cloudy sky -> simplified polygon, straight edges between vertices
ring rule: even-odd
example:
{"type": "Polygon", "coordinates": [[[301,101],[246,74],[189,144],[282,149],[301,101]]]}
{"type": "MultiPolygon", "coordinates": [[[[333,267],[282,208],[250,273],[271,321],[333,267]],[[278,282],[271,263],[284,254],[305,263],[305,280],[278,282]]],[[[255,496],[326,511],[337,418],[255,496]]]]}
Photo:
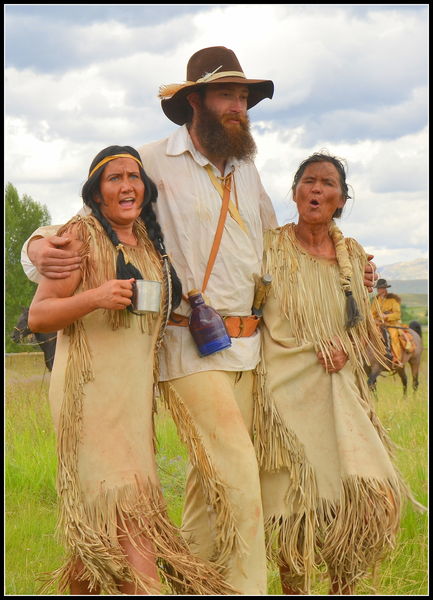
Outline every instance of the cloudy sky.
{"type": "Polygon", "coordinates": [[[187,61],[197,49],[221,44],[234,50],[248,78],[272,79],[276,87],[273,100],[266,99],[249,112],[258,149],[256,163],[277,212],[280,225],[297,218],[289,190],[298,163],[315,151],[325,149],[347,161],[349,183],[353,193],[340,224],[345,235],[354,237],[373,253],[378,266],[427,257],[428,237],[427,179],[428,175],[427,110],[429,5],[350,5],[281,4],[141,5],[116,4],[94,5],[5,5],[5,183],[11,182],[18,191],[47,206],[54,223],[65,223],[81,206],[80,191],[90,163],[98,151],[111,144],[140,145],[169,135],[177,127],[163,115],[157,96],[159,85],[184,81],[187,61]]]}

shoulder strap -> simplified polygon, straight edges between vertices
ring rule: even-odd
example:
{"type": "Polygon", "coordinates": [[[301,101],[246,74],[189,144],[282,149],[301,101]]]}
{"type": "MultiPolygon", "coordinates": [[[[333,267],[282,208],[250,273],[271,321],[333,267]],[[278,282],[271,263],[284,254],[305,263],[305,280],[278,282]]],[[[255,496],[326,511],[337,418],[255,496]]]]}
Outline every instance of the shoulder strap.
{"type": "MultiPolygon", "coordinates": [[[[241,216],[239,212],[237,207],[231,199],[229,199],[228,209],[232,218],[237,222],[244,232],[248,234],[248,229],[241,216]]],[[[205,167],[208,173],[209,177],[215,188],[217,190],[221,197],[223,197],[223,189],[221,184],[218,180],[213,171],[209,163],[205,167]]],[[[234,177],[233,179],[233,184],[235,184],[234,177]]],[[[235,192],[236,194],[236,188],[234,188],[235,192]]]]}
{"type": "Polygon", "coordinates": [[[224,182],[224,189],[222,198],[222,202],[218,225],[216,231],[206,270],[202,287],[202,292],[204,292],[206,288],[218,251],[229,206],[231,187],[231,174],[229,174],[224,182]]]}
{"type": "MultiPolygon", "coordinates": [[[[224,181],[224,189],[222,195],[222,204],[219,219],[207,265],[201,290],[204,294],[218,251],[228,210],[231,188],[231,174],[229,174],[224,181]]],[[[188,303],[188,297],[182,294],[183,299],[188,303]]],[[[222,185],[221,190],[222,192],[222,185]]]]}

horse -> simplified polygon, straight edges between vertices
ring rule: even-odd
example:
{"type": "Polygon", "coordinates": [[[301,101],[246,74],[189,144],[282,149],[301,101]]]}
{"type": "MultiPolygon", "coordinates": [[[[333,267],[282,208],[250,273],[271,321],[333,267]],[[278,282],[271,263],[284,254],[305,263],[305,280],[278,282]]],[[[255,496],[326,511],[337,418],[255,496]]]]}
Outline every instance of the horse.
{"type": "Polygon", "coordinates": [[[11,336],[12,340],[16,343],[22,343],[25,338],[31,335],[33,335],[44,354],[44,360],[47,368],[51,373],[54,361],[57,337],[57,332],[45,333],[36,333],[31,331],[28,325],[28,315],[29,309],[28,307],[24,307],[11,336]]]}
{"type": "MultiPolygon", "coordinates": [[[[401,360],[402,366],[397,368],[387,356],[384,357],[384,362],[390,369],[392,374],[398,373],[403,386],[403,393],[406,397],[408,379],[405,370],[405,364],[409,363],[412,375],[412,385],[414,393],[418,389],[419,383],[418,375],[423,347],[421,324],[417,321],[411,321],[409,325],[410,332],[413,338],[415,349],[411,352],[404,350],[401,360]]],[[[385,366],[379,362],[368,352],[370,361],[370,365],[366,369],[368,377],[368,386],[372,391],[376,391],[376,381],[379,374],[385,370],[385,366]]]]}

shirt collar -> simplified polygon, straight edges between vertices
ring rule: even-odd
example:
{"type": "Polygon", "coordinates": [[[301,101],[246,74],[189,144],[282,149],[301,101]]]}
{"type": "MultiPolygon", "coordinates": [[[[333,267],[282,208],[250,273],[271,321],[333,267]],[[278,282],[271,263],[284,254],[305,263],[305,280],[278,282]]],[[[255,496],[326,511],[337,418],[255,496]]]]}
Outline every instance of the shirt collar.
{"type": "MultiPolygon", "coordinates": [[[[168,138],[167,149],[166,153],[170,156],[175,156],[183,154],[185,152],[189,152],[195,162],[204,168],[208,163],[212,166],[218,175],[220,175],[219,171],[209,160],[209,159],[196,149],[189,134],[186,123],[179,128],[168,138]]],[[[227,159],[224,176],[235,170],[239,164],[239,161],[234,158],[227,159]]]]}

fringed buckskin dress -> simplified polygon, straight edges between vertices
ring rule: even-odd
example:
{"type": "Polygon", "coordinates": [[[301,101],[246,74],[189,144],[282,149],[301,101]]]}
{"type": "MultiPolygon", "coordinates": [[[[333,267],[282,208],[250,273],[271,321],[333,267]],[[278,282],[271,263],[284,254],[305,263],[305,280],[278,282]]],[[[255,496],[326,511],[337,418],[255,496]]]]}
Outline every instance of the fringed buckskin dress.
{"type": "Polygon", "coordinates": [[[362,248],[353,238],[345,240],[353,271],[352,290],[363,319],[348,331],[345,327],[345,295],[340,282],[339,266],[336,262],[311,256],[296,240],[293,223],[266,233],[264,271],[273,275],[272,288],[263,312],[263,359],[259,369],[255,421],[255,442],[260,464],[264,515],[268,539],[268,550],[279,563],[289,567],[288,587],[308,594],[313,570],[323,564],[340,590],[346,585],[352,585],[393,546],[400,519],[401,501],[405,487],[390,458],[391,444],[370,400],[363,367],[367,346],[380,358],[383,348],[371,316],[367,290],[363,284],[363,273],[367,258],[362,248]],[[320,351],[329,356],[332,340],[337,338],[350,359],[338,373],[328,374],[317,359],[316,352],[320,351]]]}
{"type": "MultiPolygon", "coordinates": [[[[162,576],[175,592],[189,594],[222,594],[230,592],[217,574],[189,552],[176,527],[169,521],[158,478],[155,459],[153,421],[153,388],[157,373],[156,350],[161,338],[161,323],[167,310],[167,294],[163,284],[160,314],[135,315],[126,310],[120,311],[97,309],[59,332],[54,367],[52,372],[49,396],[57,437],[58,468],[57,484],[60,506],[58,532],[68,551],[66,563],[51,575],[51,583],[58,582],[62,591],[68,588],[77,558],[85,567],[79,575],[106,595],[119,595],[118,582],[131,581],[151,593],[155,593],[152,580],[139,574],[127,561],[118,540],[118,525],[125,534],[124,523],[132,519],[136,522],[144,538],[150,541],[162,576]]],[[[82,281],[77,292],[97,287],[107,280],[115,278],[116,250],[97,220],[91,216],[73,218],[58,234],[73,228],[74,233],[82,242],[82,281]]],[[[138,246],[124,246],[129,259],[140,270],[144,279],[163,281],[161,261],[146,233],[144,225],[139,219],[134,226],[138,246]]],[[[140,543],[135,540],[136,549],[140,552],[140,543]]]]}

